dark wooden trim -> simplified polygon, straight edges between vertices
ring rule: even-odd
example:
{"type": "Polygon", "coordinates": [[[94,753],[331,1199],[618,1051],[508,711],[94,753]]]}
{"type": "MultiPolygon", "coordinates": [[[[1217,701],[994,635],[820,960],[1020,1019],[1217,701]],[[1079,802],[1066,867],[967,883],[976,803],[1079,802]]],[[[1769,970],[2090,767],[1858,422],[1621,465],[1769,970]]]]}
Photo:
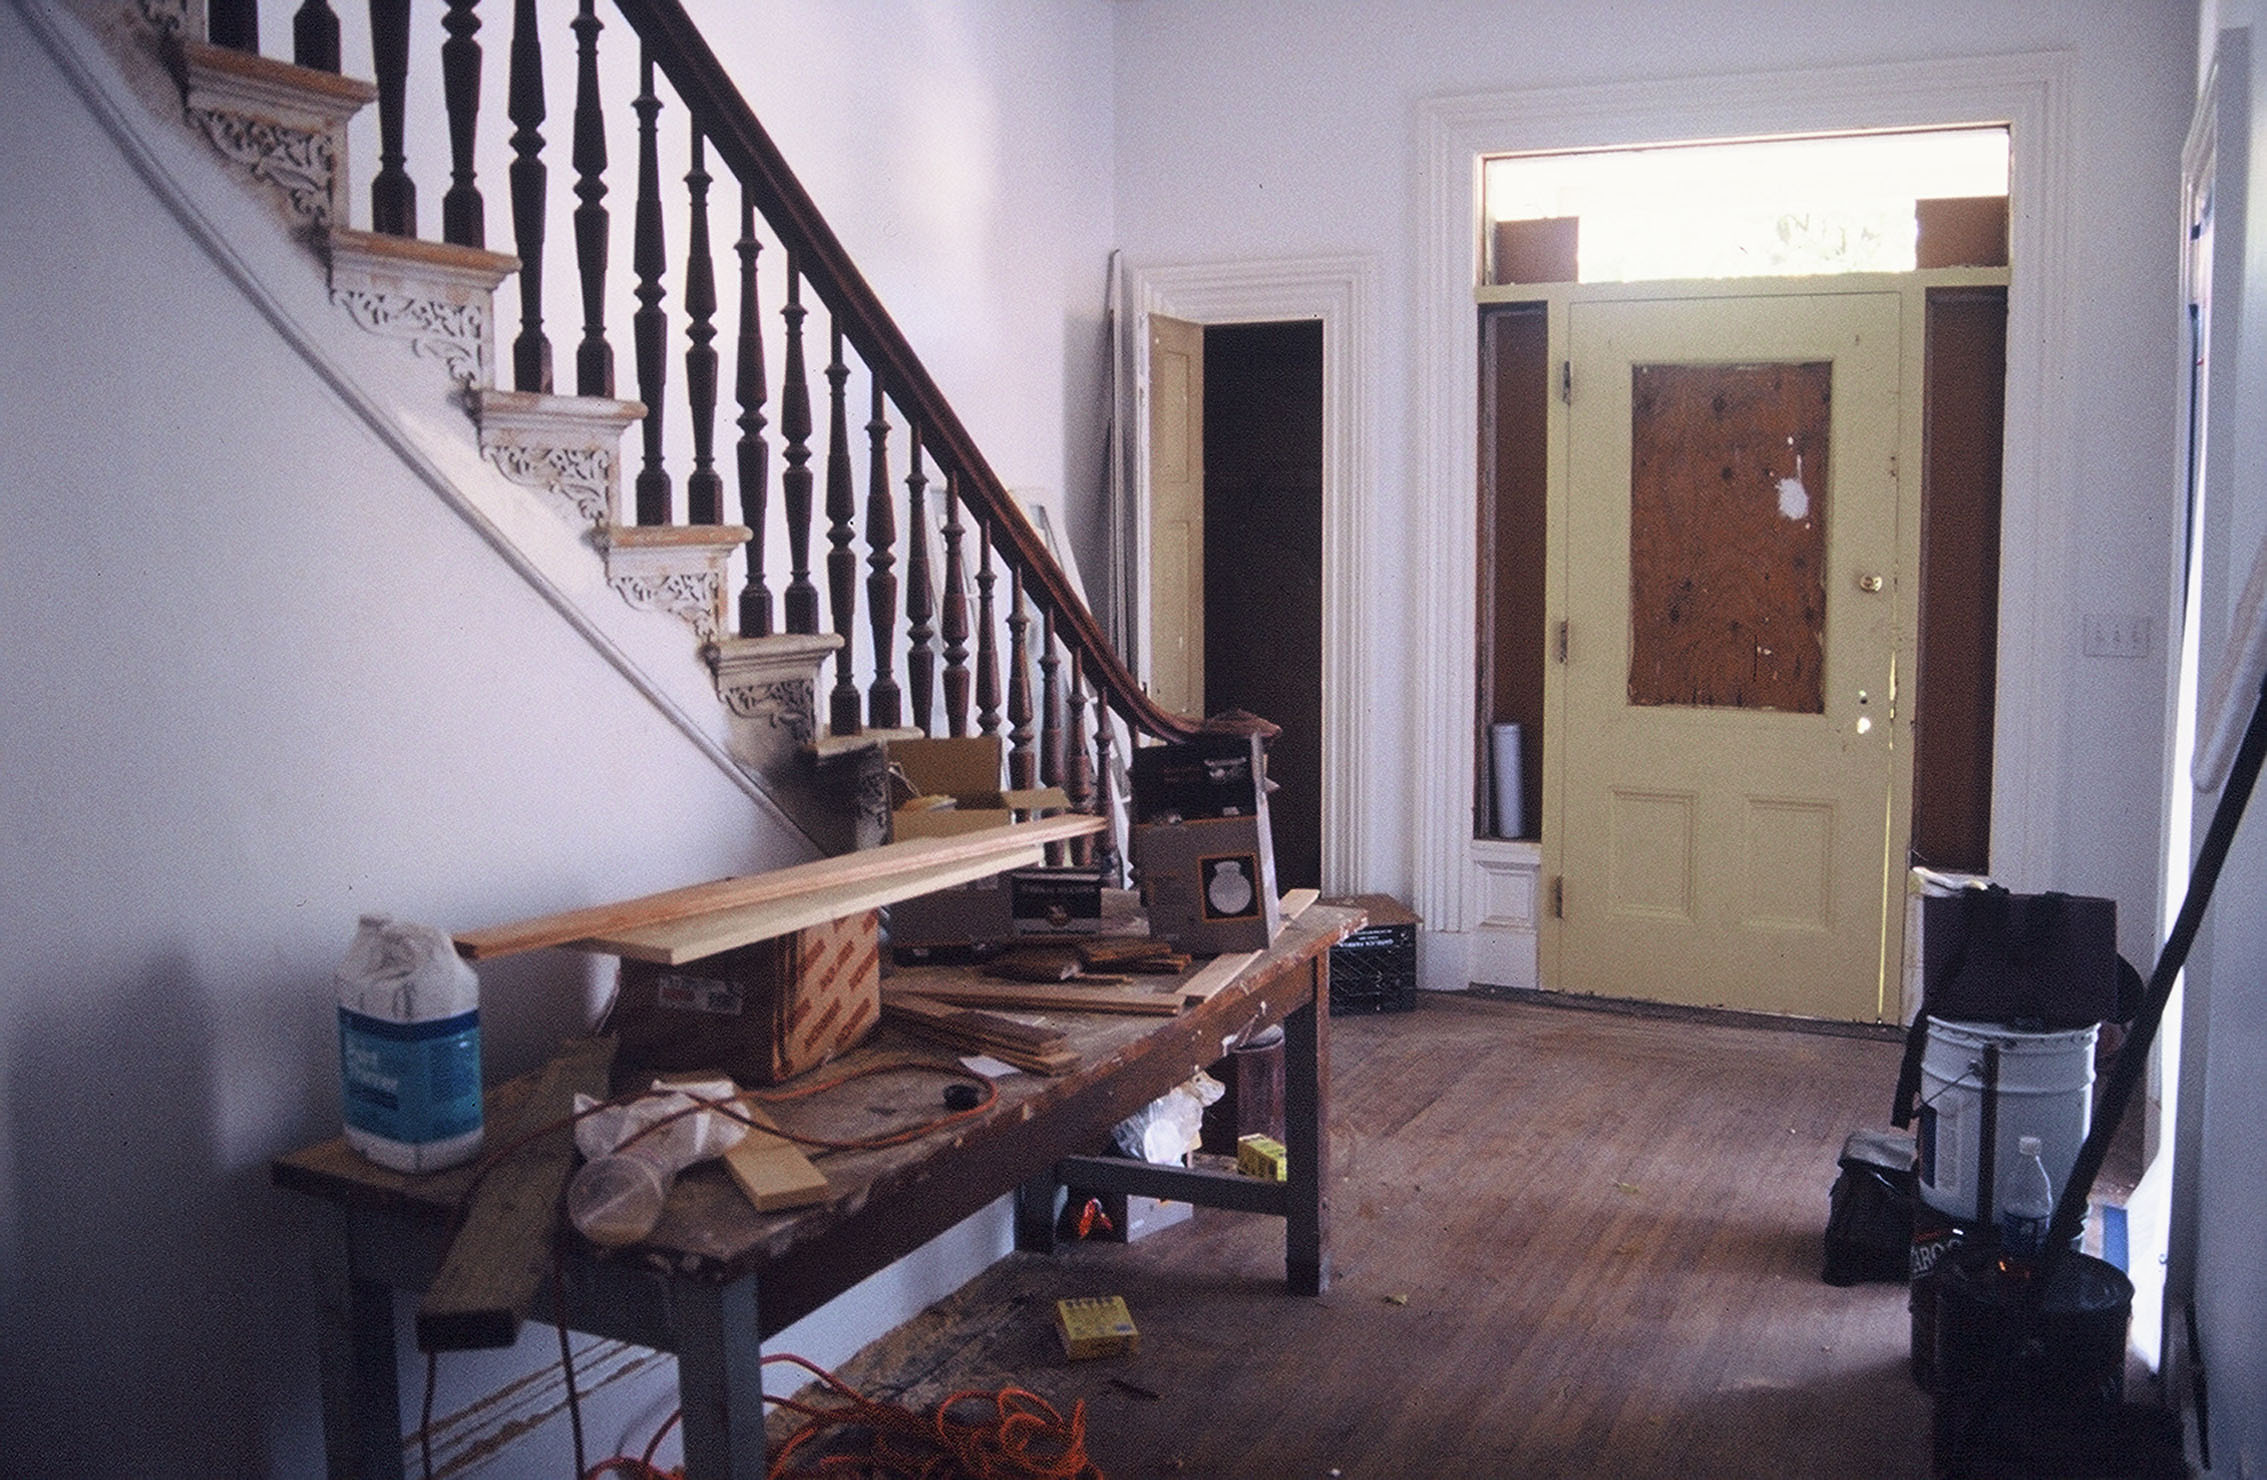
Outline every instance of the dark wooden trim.
{"type": "Polygon", "coordinates": [[[1523,725],[1523,819],[1527,836],[1539,836],[1543,793],[1543,741],[1547,616],[1546,604],[1548,452],[1546,430],[1550,392],[1547,312],[1540,302],[1482,308],[1480,327],[1480,448],[1478,609],[1478,722],[1474,738],[1477,774],[1484,781],[1475,791],[1474,836],[1492,836],[1494,821],[1489,804],[1489,726],[1499,722],[1523,725]]]}
{"type": "Polygon", "coordinates": [[[1980,873],[1989,871],[2004,416],[2006,289],[1997,287],[1931,289],[1927,295],[1918,674],[1911,708],[1914,755],[1912,857],[1937,868],[1980,873]]]}

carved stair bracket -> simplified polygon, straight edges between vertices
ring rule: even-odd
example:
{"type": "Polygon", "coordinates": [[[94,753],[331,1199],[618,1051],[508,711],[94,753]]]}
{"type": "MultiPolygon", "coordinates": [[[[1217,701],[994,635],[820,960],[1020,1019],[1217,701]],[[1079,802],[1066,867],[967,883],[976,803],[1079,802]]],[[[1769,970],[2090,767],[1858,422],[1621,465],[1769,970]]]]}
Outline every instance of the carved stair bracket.
{"type": "Polygon", "coordinates": [[[278,191],[297,225],[320,229],[347,218],[347,122],[377,95],[373,84],[204,43],[173,29],[166,35],[165,52],[182,92],[185,115],[224,156],[247,171],[251,178],[278,191]]]}
{"type": "Polygon", "coordinates": [[[494,359],[492,294],[496,286],[520,267],[517,257],[471,248],[332,227],[321,235],[320,244],[328,263],[330,295],[364,330],[407,342],[418,354],[441,360],[454,380],[477,389],[489,386],[494,359]]]}
{"type": "Polygon", "coordinates": [[[645,414],[640,402],[485,389],[472,393],[471,406],[484,456],[510,479],[525,486],[543,489],[562,501],[591,526],[602,526],[620,517],[621,433],[645,414]]]}
{"type": "Polygon", "coordinates": [[[208,34],[207,16],[208,8],[207,0],[137,0],[137,10],[142,19],[159,34],[201,38],[208,34]]]}
{"type": "Polygon", "coordinates": [[[816,687],[820,670],[843,643],[839,633],[724,639],[711,646],[709,657],[719,694],[730,714],[729,750],[736,760],[759,773],[774,774],[817,737],[816,687]]]}
{"type": "Polygon", "coordinates": [[[603,525],[596,533],[605,555],[608,583],[636,609],[671,613],[684,619],[704,643],[717,643],[724,633],[727,592],[726,565],[731,555],[748,541],[752,531],[738,525],[660,526],[603,525]]]}

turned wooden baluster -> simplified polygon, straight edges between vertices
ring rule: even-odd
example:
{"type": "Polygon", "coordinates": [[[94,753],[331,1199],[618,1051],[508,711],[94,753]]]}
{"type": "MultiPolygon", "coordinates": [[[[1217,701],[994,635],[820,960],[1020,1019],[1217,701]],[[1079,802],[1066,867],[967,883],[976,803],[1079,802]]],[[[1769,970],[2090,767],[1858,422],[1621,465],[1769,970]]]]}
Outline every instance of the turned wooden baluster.
{"type": "MultiPolygon", "coordinates": [[[[1038,664],[1041,673],[1039,696],[1038,780],[1041,786],[1063,787],[1065,783],[1063,709],[1060,675],[1061,660],[1057,650],[1054,613],[1043,605],[1040,610],[1041,625],[1038,664]]],[[[1048,849],[1048,862],[1058,864],[1064,861],[1064,848],[1057,843],[1048,849]]]]}
{"type": "Polygon", "coordinates": [[[1009,723],[1008,768],[1011,788],[1027,789],[1037,785],[1038,761],[1035,740],[1033,692],[1030,674],[1029,628],[1031,621],[1025,602],[1021,567],[1011,563],[1008,617],[1009,642],[1006,716],[1009,723]]]}
{"type": "Polygon", "coordinates": [[[294,16],[294,63],[300,67],[337,74],[341,69],[341,27],[339,18],[325,0],[305,0],[294,16]]]}
{"type": "Polygon", "coordinates": [[[443,238],[449,244],[485,248],[484,206],[474,182],[474,159],[481,80],[482,49],[473,38],[482,25],[476,12],[477,0],[448,0],[442,24],[448,36],[441,49],[444,99],[452,150],[452,183],[443,200],[443,238]]]}
{"type": "Polygon", "coordinates": [[[772,636],[773,607],[764,571],[765,522],[768,493],[768,448],[763,439],[767,391],[757,267],[761,246],[755,235],[754,193],[744,184],[741,193],[741,236],[735,247],[741,263],[739,336],[736,363],[736,398],[740,407],[737,455],[742,521],[751,531],[746,554],[746,575],[739,602],[739,633],[745,637],[772,636]]]}
{"type": "Polygon", "coordinates": [[[1097,814],[1114,821],[1112,825],[1095,836],[1092,864],[1102,870],[1104,887],[1114,887],[1123,877],[1122,861],[1117,847],[1115,821],[1126,801],[1119,794],[1117,766],[1114,761],[1115,728],[1111,711],[1098,701],[1095,707],[1096,729],[1094,745],[1096,780],[1099,804],[1095,809],[1097,814]]]}
{"type": "Polygon", "coordinates": [[[992,536],[990,526],[978,517],[979,561],[975,581],[977,589],[975,690],[979,734],[998,735],[1000,727],[1002,697],[997,634],[997,619],[994,593],[997,577],[992,561],[992,536]]]}
{"type": "Polygon", "coordinates": [[[639,398],[647,410],[641,424],[644,460],[635,482],[635,518],[638,525],[665,525],[671,523],[672,486],[664,464],[663,402],[666,380],[666,318],[662,278],[666,268],[663,220],[659,188],[657,119],[663,105],[654,90],[654,62],[649,48],[641,48],[641,92],[632,104],[639,120],[639,159],[633,235],[633,271],[637,280],[634,295],[640,306],[633,312],[633,341],[639,398]]]}
{"type": "Polygon", "coordinates": [[[713,464],[714,415],[717,398],[719,356],[713,345],[717,302],[710,238],[707,197],[711,178],[705,168],[705,142],[697,125],[691,131],[690,168],[685,178],[690,196],[684,298],[687,320],[686,378],[694,464],[687,481],[687,520],[694,525],[722,524],[723,483],[713,464]]]}
{"type": "Polygon", "coordinates": [[[520,259],[521,328],[513,343],[514,387],[523,392],[551,393],[553,386],[552,349],[542,326],[542,259],[546,232],[547,168],[542,159],[544,141],[540,129],[547,116],[540,33],[535,0],[516,0],[510,55],[507,113],[515,128],[510,141],[515,155],[508,171],[516,253],[520,259]]]}
{"type": "Polygon", "coordinates": [[[372,183],[372,228],[379,233],[414,237],[416,233],[415,186],[407,172],[404,144],[406,86],[409,58],[410,0],[370,0],[369,15],[379,117],[380,148],[378,169],[372,183]]]}
{"type": "Polygon", "coordinates": [[[944,689],[948,735],[960,738],[968,733],[971,678],[968,662],[970,629],[970,611],[965,561],[962,546],[965,531],[960,521],[961,498],[960,475],[956,469],[948,474],[943,534],[945,543],[945,583],[940,626],[944,643],[944,689]]]}
{"type": "Polygon", "coordinates": [[[574,190],[579,202],[573,213],[583,312],[583,328],[576,355],[576,386],[578,395],[611,398],[614,394],[614,355],[604,333],[605,283],[609,257],[609,215],[603,204],[608,156],[597,66],[597,38],[603,26],[594,13],[595,0],[582,0],[572,27],[578,39],[578,73],[573,125],[572,163],[578,176],[574,190]]]}
{"type": "Polygon", "coordinates": [[[816,634],[820,628],[818,591],[810,578],[809,548],[811,529],[813,476],[809,468],[812,421],[809,386],[803,347],[803,325],[807,312],[800,303],[800,269],[791,254],[788,266],[788,299],[781,312],[788,332],[782,385],[781,427],[786,465],[782,477],[782,493],[790,560],[790,580],[782,596],[788,633],[816,634]]]}
{"type": "MultiPolygon", "coordinates": [[[[1095,811],[1096,796],[1094,762],[1089,753],[1088,699],[1083,672],[1083,660],[1076,649],[1071,650],[1068,696],[1069,714],[1067,743],[1068,761],[1063,784],[1073,811],[1090,814],[1095,811]]],[[[1085,835],[1072,841],[1071,862],[1083,866],[1093,862],[1093,840],[1091,835],[1085,835]]],[[[1109,723],[1106,711],[1102,721],[1109,723]]]]}
{"type": "Polygon", "coordinates": [[[207,12],[207,39],[211,44],[256,55],[259,51],[259,26],[256,0],[211,0],[207,12]]]}
{"type": "Polygon", "coordinates": [[[927,479],[923,470],[919,426],[911,427],[911,468],[906,481],[909,500],[908,515],[905,604],[908,622],[907,683],[911,723],[924,734],[931,734],[935,656],[932,644],[935,609],[931,583],[926,496],[927,479]]]}
{"type": "Polygon", "coordinates": [[[829,695],[831,732],[853,735],[861,731],[862,703],[853,672],[855,645],[856,556],[853,550],[857,509],[847,430],[846,387],[849,371],[844,359],[844,332],[839,317],[831,320],[831,356],[825,373],[829,386],[829,427],[825,469],[828,552],[826,562],[833,631],[842,639],[835,653],[835,682],[829,695]]]}
{"type": "Polygon", "coordinates": [[[874,676],[868,687],[868,723],[876,729],[895,729],[902,724],[901,694],[894,673],[895,624],[897,619],[898,585],[894,568],[896,536],[894,500],[889,481],[887,444],[889,432],[882,378],[875,372],[871,377],[869,484],[865,527],[869,570],[867,587],[874,676]]]}

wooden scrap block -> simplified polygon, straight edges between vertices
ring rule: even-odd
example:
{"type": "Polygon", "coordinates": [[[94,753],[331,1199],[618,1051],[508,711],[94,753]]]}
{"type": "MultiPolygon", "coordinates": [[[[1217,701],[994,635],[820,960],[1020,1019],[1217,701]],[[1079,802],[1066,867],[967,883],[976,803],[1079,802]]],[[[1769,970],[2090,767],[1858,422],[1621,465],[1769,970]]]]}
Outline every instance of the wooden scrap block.
{"type": "MultiPolygon", "coordinates": [[[[797,1145],[772,1131],[750,1126],[744,1136],[722,1158],[732,1179],[759,1213],[824,1203],[830,1194],[827,1179],[797,1145]]],[[[759,1111],[751,1118],[761,1118],[759,1111]]]]}
{"type": "Polygon", "coordinates": [[[497,1149],[517,1146],[482,1175],[441,1266],[418,1306],[416,1321],[418,1348],[428,1352],[512,1346],[548,1275],[565,1190],[578,1157],[568,1123],[577,1092],[601,1099],[608,1096],[615,1041],[601,1037],[570,1040],[545,1068],[534,1088],[491,1133],[497,1149]]]}
{"type": "Polygon", "coordinates": [[[1077,1067],[1082,1056],[1069,1047],[1066,1034],[995,1013],[949,1005],[918,994],[884,989],[883,1017],[902,1028],[958,1049],[988,1054],[1018,1068],[1039,1074],[1060,1075],[1077,1067]]]}

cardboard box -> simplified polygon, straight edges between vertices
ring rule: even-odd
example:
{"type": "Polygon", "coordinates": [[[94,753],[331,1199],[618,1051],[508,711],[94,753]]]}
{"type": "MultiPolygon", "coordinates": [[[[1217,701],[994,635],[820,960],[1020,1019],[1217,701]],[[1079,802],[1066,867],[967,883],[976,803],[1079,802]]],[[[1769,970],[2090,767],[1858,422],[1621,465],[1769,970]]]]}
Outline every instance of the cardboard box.
{"type": "Polygon", "coordinates": [[[1004,945],[1016,935],[1011,886],[1003,874],[894,903],[888,910],[890,941],[893,951],[930,950],[935,948],[1004,945]]]}
{"type": "Polygon", "coordinates": [[[1067,1356],[1074,1360],[1133,1354],[1139,1349],[1139,1333],[1121,1296],[1077,1297],[1059,1300],[1056,1305],[1056,1327],[1067,1356]]]}
{"type": "Polygon", "coordinates": [[[1101,871],[1095,868],[1043,867],[1014,870],[1009,876],[1014,931],[1024,935],[1075,935],[1099,933],[1102,925],[1101,871]]]}
{"type": "MultiPolygon", "coordinates": [[[[886,747],[891,768],[914,795],[892,810],[892,836],[898,840],[951,836],[1006,824],[1037,812],[1068,810],[1068,796],[1058,787],[1003,791],[1004,743],[998,735],[894,740],[886,747]]],[[[995,876],[898,903],[891,908],[890,929],[892,951],[919,951],[1004,944],[1016,934],[1012,890],[1003,879],[995,876]]]]}
{"type": "Polygon", "coordinates": [[[1239,1172],[1246,1176],[1277,1182],[1287,1181],[1287,1151],[1283,1144],[1275,1138],[1260,1134],[1248,1134],[1240,1137],[1237,1144],[1237,1164],[1239,1172]]]}
{"type": "Polygon", "coordinates": [[[1205,733],[1181,742],[1135,748],[1132,757],[1133,819],[1135,823],[1254,816],[1265,812],[1266,792],[1264,741],[1257,735],[1205,733]]]}
{"type": "Polygon", "coordinates": [[[898,839],[954,835],[1013,822],[1019,814],[1068,810],[1068,796],[1059,786],[1006,791],[1002,786],[1005,753],[1003,740],[996,735],[890,741],[887,747],[889,763],[915,795],[892,811],[893,836],[898,839]]]}
{"type": "Polygon", "coordinates": [[[616,1072],[639,1080],[657,1072],[714,1071],[746,1084],[773,1084],[819,1066],[865,1040],[880,1022],[878,913],[867,911],[674,967],[624,959],[619,992],[605,1027],[619,1037],[616,1072]]]}
{"type": "Polygon", "coordinates": [[[1202,954],[1265,949],[1282,926],[1268,819],[1263,809],[1259,816],[1138,824],[1132,829],[1132,851],[1152,934],[1190,953],[1202,954]]]}

